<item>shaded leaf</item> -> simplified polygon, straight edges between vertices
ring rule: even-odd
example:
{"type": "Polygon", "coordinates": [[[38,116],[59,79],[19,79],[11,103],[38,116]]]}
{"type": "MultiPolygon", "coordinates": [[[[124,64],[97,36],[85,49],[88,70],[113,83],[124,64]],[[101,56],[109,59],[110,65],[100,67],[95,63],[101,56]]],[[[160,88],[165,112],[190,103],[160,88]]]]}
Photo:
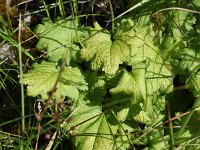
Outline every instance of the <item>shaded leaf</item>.
{"type": "Polygon", "coordinates": [[[99,75],[98,72],[94,71],[88,70],[86,74],[86,80],[88,83],[89,90],[88,91],[88,97],[90,98],[91,102],[93,102],[97,105],[102,103],[103,99],[103,96],[106,95],[106,87],[105,76],[103,75],[99,75]]]}
{"type": "MultiPolygon", "coordinates": [[[[132,66],[132,72],[128,72],[123,70],[123,73],[116,87],[112,88],[110,91],[114,98],[116,97],[117,98],[122,101],[122,97],[129,96],[129,103],[123,104],[125,107],[129,107],[130,108],[130,112],[133,116],[140,115],[136,117],[137,121],[145,123],[144,122],[144,118],[158,119],[160,112],[156,110],[159,110],[162,106],[161,112],[163,109],[163,105],[161,106],[157,105],[154,101],[160,100],[161,96],[161,95],[166,94],[173,91],[173,78],[172,73],[168,65],[156,63],[152,61],[147,60],[139,63],[132,66]],[[141,102],[143,104],[142,109],[138,107],[141,102]],[[154,113],[156,115],[153,115],[153,111],[154,113]],[[141,115],[142,115],[144,116],[142,118],[141,115]],[[155,103],[156,105],[153,104],[155,103]],[[157,107],[159,108],[154,108],[157,107]]],[[[145,119],[146,121],[150,121],[150,119],[145,119]]]]}

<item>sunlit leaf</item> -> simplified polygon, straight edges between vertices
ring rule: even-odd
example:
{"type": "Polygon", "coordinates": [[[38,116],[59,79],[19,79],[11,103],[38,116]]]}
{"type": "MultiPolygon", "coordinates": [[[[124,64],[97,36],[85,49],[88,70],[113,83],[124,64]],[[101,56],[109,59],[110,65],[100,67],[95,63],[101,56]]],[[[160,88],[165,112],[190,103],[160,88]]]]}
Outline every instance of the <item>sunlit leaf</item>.
{"type": "Polygon", "coordinates": [[[37,97],[35,96],[41,95],[42,99],[47,99],[48,97],[48,92],[51,91],[55,84],[58,79],[58,83],[56,87],[56,91],[52,91],[54,92],[54,96],[57,100],[58,101],[62,100],[66,96],[72,99],[77,99],[79,95],[79,90],[83,91],[87,90],[87,84],[85,81],[83,76],[78,68],[66,67],[65,67],[63,72],[61,72],[61,76],[59,79],[58,77],[60,70],[56,63],[43,61],[41,64],[34,64],[31,70],[30,70],[25,74],[24,75],[23,83],[27,85],[27,94],[30,96],[37,97]]]}
{"type": "Polygon", "coordinates": [[[102,70],[109,74],[115,74],[118,69],[120,64],[144,60],[148,58],[155,58],[160,57],[158,53],[158,49],[154,45],[152,42],[153,36],[152,27],[144,27],[136,26],[134,22],[130,20],[122,20],[117,26],[116,33],[114,34],[112,39],[111,35],[108,31],[103,29],[95,22],[94,27],[90,29],[90,37],[82,43],[86,46],[81,51],[81,57],[87,61],[90,61],[92,70],[102,70]]]}
{"type": "Polygon", "coordinates": [[[110,128],[111,125],[108,122],[112,120],[108,120],[104,114],[102,114],[101,108],[98,106],[92,106],[80,105],[79,109],[75,112],[73,116],[73,120],[70,124],[66,124],[64,127],[68,129],[74,126],[79,125],[73,130],[71,132],[76,135],[74,139],[75,144],[77,149],[83,150],[87,149],[88,150],[109,150],[113,148],[115,143],[114,141],[114,137],[111,129],[110,128]]]}
{"type": "Polygon", "coordinates": [[[199,97],[200,95],[200,71],[196,72],[195,74],[195,72],[191,74],[187,81],[187,85],[192,92],[193,92],[194,96],[199,97]]]}
{"type": "Polygon", "coordinates": [[[66,59],[68,64],[69,64],[72,59],[73,61],[78,57],[76,57],[78,50],[79,52],[79,47],[74,43],[77,42],[81,42],[77,40],[82,40],[88,34],[82,28],[82,30],[76,26],[76,29],[75,28],[73,22],[68,20],[59,20],[54,23],[48,19],[44,19],[42,24],[37,25],[35,29],[36,34],[38,34],[39,38],[39,40],[36,46],[36,47],[40,49],[44,48],[48,51],[49,60],[52,61],[56,62],[60,59],[66,59]],[[79,39],[77,39],[77,36],[79,36],[79,39]],[[77,34],[76,31],[74,30],[77,30],[77,34]]]}

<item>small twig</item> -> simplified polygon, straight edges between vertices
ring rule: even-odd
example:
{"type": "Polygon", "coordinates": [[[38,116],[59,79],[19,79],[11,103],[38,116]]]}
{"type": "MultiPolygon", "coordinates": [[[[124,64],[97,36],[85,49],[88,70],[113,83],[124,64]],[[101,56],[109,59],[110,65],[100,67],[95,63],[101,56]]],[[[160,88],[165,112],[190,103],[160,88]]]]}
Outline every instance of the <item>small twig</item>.
{"type": "Polygon", "coordinates": [[[188,9],[179,7],[168,7],[170,8],[166,8],[159,10],[152,15],[153,16],[154,16],[161,12],[169,10],[176,10],[189,12],[197,14],[200,14],[200,12],[198,11],[188,9]]]}
{"type": "MultiPolygon", "coordinates": [[[[60,69],[60,70],[55,83],[52,89],[48,92],[48,97],[49,95],[48,99],[51,100],[52,100],[53,96],[54,93],[56,92],[58,83],[62,73],[64,70],[64,66],[65,68],[66,61],[64,61],[61,66],[60,69]]],[[[48,108],[48,103],[46,103],[43,110],[42,111],[41,113],[39,109],[39,113],[40,117],[38,120],[39,121],[38,126],[37,140],[36,141],[35,150],[39,149],[38,148],[38,144],[40,133],[40,132],[42,128],[40,123],[44,116],[44,115],[46,112],[48,108]]]]}
{"type": "Polygon", "coordinates": [[[143,137],[152,132],[157,128],[168,123],[173,121],[177,119],[190,113],[190,111],[189,111],[187,112],[186,112],[174,117],[169,120],[165,121],[165,122],[154,127],[154,128],[143,134],[137,138],[135,139],[137,140],[141,139],[143,137]]]}
{"type": "Polygon", "coordinates": [[[21,2],[17,4],[17,8],[18,7],[21,5],[26,4],[35,0],[27,0],[22,2],[21,2]]]}
{"type": "Polygon", "coordinates": [[[188,85],[181,85],[179,86],[175,86],[173,90],[175,91],[184,90],[189,88],[188,85]]]}
{"type": "MultiPolygon", "coordinates": [[[[37,131],[37,136],[36,140],[35,149],[36,150],[38,149],[38,145],[39,139],[41,128],[41,123],[40,125],[41,118],[41,114],[42,110],[40,102],[40,100],[38,100],[37,108],[38,110],[36,113],[35,108],[34,110],[36,117],[38,121],[38,123],[37,127],[38,125],[37,129],[38,133],[37,131]]],[[[35,107],[36,109],[36,102],[34,105],[34,109],[35,107]]]]}
{"type": "Polygon", "coordinates": [[[40,134],[41,128],[42,128],[39,122],[38,127],[37,131],[38,129],[37,135],[35,147],[35,150],[38,150],[38,145],[40,134]]]}
{"type": "MultiPolygon", "coordinates": [[[[64,66],[65,68],[66,61],[64,61],[61,66],[60,69],[60,70],[55,83],[52,89],[48,92],[48,97],[49,95],[48,100],[52,100],[54,92],[55,93],[56,92],[58,83],[62,73],[64,70],[64,66]]],[[[46,113],[48,106],[48,104],[45,104],[43,111],[41,115],[41,118],[43,118],[45,113],[46,113]]]]}

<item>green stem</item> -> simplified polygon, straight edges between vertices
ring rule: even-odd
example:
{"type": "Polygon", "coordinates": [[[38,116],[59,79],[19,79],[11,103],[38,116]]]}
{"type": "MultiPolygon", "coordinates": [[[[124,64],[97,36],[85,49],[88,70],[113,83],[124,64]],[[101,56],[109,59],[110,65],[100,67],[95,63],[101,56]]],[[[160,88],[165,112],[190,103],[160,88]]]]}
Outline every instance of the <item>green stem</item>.
{"type": "Polygon", "coordinates": [[[59,8],[62,19],[65,19],[66,17],[65,11],[64,8],[63,1],[62,0],[58,0],[59,4],[59,8]]]}
{"type": "Polygon", "coordinates": [[[79,15],[78,10],[78,4],[77,0],[72,0],[73,4],[74,16],[78,19],[76,20],[79,26],[80,23],[79,17],[76,17],[79,15]]]}
{"type": "Polygon", "coordinates": [[[21,25],[22,27],[21,18],[21,12],[19,15],[19,33],[18,38],[19,46],[18,44],[19,48],[18,46],[19,52],[19,65],[20,73],[21,89],[21,104],[22,120],[22,141],[20,149],[23,150],[24,148],[24,140],[25,124],[25,114],[24,99],[24,92],[23,79],[23,75],[22,62],[22,58],[21,43],[21,25]]]}
{"type": "Polygon", "coordinates": [[[124,12],[115,18],[115,20],[119,18],[133,10],[141,6],[145,3],[149,2],[151,0],[142,0],[142,1],[133,6],[129,9],[124,12]]]}
{"type": "Polygon", "coordinates": [[[114,13],[112,5],[111,0],[108,0],[109,5],[111,13],[112,23],[112,34],[114,34],[114,21],[115,17],[114,19],[114,13]]]}
{"type": "Polygon", "coordinates": [[[176,139],[178,139],[180,137],[184,130],[189,121],[193,114],[195,110],[194,108],[189,114],[184,121],[184,122],[180,129],[177,133],[176,139]]]}
{"type": "Polygon", "coordinates": [[[177,138],[178,139],[181,135],[183,132],[185,128],[192,116],[195,111],[199,111],[200,107],[200,95],[195,101],[193,105],[192,109],[189,114],[184,121],[184,122],[180,129],[177,133],[176,139],[177,138]]]}
{"type": "Polygon", "coordinates": [[[43,4],[45,8],[46,13],[48,18],[51,19],[50,16],[49,10],[46,4],[45,0],[42,0],[43,4]]]}
{"type": "MultiPolygon", "coordinates": [[[[19,44],[9,35],[8,35],[4,32],[2,32],[4,31],[0,29],[0,37],[1,37],[6,41],[8,42],[12,45],[18,48],[19,48],[19,44]]],[[[34,60],[33,56],[30,55],[24,48],[20,46],[20,51],[21,51],[25,54],[32,60],[34,60]]]]}
{"type": "MultiPolygon", "coordinates": [[[[76,17],[75,16],[74,7],[73,8],[74,4],[73,6],[74,3],[72,4],[71,0],[69,1],[70,3],[70,5],[72,13],[72,18],[74,27],[75,33],[80,44],[84,49],[84,46],[79,37],[78,30],[77,31],[77,26],[81,25],[80,24],[79,19],[79,17],[74,18],[76,17]]],[[[77,4],[77,1],[76,2],[77,4]]]]}
{"type": "MultiPolygon", "coordinates": [[[[132,141],[131,140],[127,134],[123,126],[120,121],[119,121],[117,117],[111,108],[111,112],[113,116],[114,116],[116,120],[119,124],[127,138],[130,144],[132,145],[132,141]]],[[[136,148],[134,147],[133,147],[134,149],[136,148]]]]}
{"type": "Polygon", "coordinates": [[[170,107],[169,101],[166,101],[167,111],[167,112],[169,123],[170,137],[171,143],[171,147],[173,150],[174,142],[173,129],[173,125],[171,120],[171,116],[170,107]]]}

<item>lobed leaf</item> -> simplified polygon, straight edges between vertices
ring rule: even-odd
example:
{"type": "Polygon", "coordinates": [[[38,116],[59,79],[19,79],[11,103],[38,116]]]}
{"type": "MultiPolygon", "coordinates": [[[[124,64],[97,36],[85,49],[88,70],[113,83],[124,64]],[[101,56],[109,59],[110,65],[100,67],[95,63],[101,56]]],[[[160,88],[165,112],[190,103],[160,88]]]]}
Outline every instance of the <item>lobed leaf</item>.
{"type": "Polygon", "coordinates": [[[38,34],[39,38],[39,40],[36,46],[38,49],[44,48],[47,50],[49,59],[51,61],[56,62],[61,59],[66,59],[69,65],[70,61],[76,59],[77,52],[79,51],[79,47],[74,43],[78,41],[77,36],[81,39],[81,40],[87,36],[87,32],[86,32],[82,29],[74,26],[73,22],[68,20],[58,20],[54,23],[48,19],[44,19],[42,24],[37,25],[35,29],[36,34],[38,34]],[[77,30],[77,35],[75,30],[77,30]]]}
{"type": "Polygon", "coordinates": [[[73,117],[73,121],[69,124],[65,124],[66,129],[70,129],[71,127],[76,126],[74,131],[76,135],[74,139],[75,144],[77,149],[82,150],[86,150],[84,149],[91,150],[109,150],[113,148],[114,144],[114,139],[112,131],[111,131],[109,122],[104,114],[102,114],[101,108],[98,106],[94,106],[80,105],[79,109],[74,113],[73,117]]]}
{"type": "Polygon", "coordinates": [[[83,43],[85,47],[81,51],[81,57],[87,61],[91,61],[91,68],[94,70],[98,70],[102,69],[106,73],[111,75],[116,73],[118,69],[120,64],[124,63],[128,63],[132,60],[133,61],[141,61],[147,58],[156,58],[158,55],[158,49],[152,44],[153,36],[151,31],[151,27],[144,27],[136,26],[134,22],[129,19],[127,20],[122,20],[117,26],[116,32],[113,36],[113,40],[111,40],[111,35],[108,31],[104,30],[96,23],[94,24],[94,28],[90,29],[90,37],[83,43]]]}
{"type": "Polygon", "coordinates": [[[60,71],[57,67],[56,69],[57,63],[43,61],[41,64],[37,64],[37,63],[32,66],[33,68],[26,73],[24,75],[23,83],[28,85],[27,86],[27,94],[30,96],[35,97],[39,95],[41,95],[42,99],[46,99],[48,98],[48,94],[47,93],[52,89],[56,82],[58,80],[58,83],[56,88],[57,88],[54,94],[54,99],[55,97],[57,101],[62,101],[63,99],[64,98],[61,98],[66,96],[72,99],[77,99],[79,96],[79,90],[85,91],[88,88],[83,76],[78,68],[66,67],[65,67],[63,73],[62,71],[61,78],[57,79],[60,71]]]}
{"type": "Polygon", "coordinates": [[[126,71],[122,71],[123,73],[118,83],[115,87],[110,90],[111,93],[115,99],[117,98],[122,101],[125,96],[128,95],[129,97],[129,103],[126,103],[125,108],[128,107],[130,108],[129,112],[131,113],[135,120],[140,121],[138,122],[146,123],[152,119],[158,119],[159,115],[160,114],[153,115],[153,110],[156,110],[155,114],[159,108],[153,108],[156,107],[161,107],[158,105],[154,105],[154,101],[156,100],[160,100],[161,99],[161,95],[166,94],[173,91],[173,78],[172,73],[168,65],[156,63],[156,62],[146,60],[146,61],[141,62],[132,66],[132,70],[130,73],[126,71]],[[144,106],[142,108],[138,107],[141,102],[144,106]]]}

